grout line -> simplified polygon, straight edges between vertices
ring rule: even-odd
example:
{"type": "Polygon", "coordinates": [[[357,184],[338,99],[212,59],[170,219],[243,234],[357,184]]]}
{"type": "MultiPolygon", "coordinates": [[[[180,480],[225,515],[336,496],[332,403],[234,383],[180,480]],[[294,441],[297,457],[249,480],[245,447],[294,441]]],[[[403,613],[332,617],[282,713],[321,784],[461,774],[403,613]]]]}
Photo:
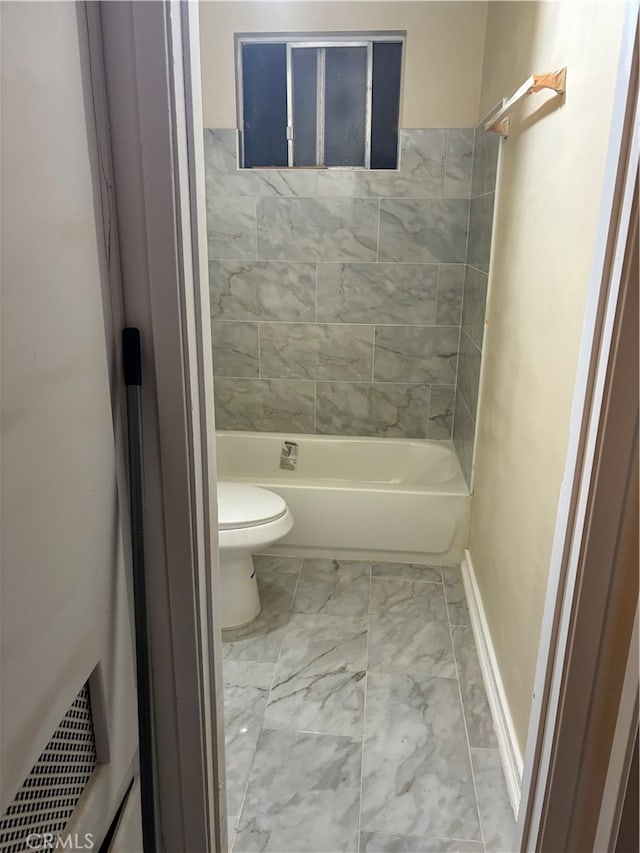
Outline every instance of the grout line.
{"type": "Polygon", "coordinates": [[[449,604],[446,593],[446,584],[442,575],[442,580],[445,598],[450,637],[457,677],[458,690],[460,706],[467,745],[470,773],[475,797],[478,820],[482,844],[485,852],[486,853],[486,848],[478,795],[470,743],[464,703],[461,690],[461,680],[453,634],[453,627],[451,621],[449,609],[449,604]]]}
{"type": "Polygon", "coordinates": [[[478,346],[476,342],[472,339],[466,331],[466,330],[462,329],[462,332],[471,344],[478,350],[481,355],[482,353],[482,348],[478,346]]]}
{"type": "MultiPolygon", "coordinates": [[[[454,396],[452,416],[451,435],[452,441],[454,437],[455,421],[455,403],[458,392],[459,386],[461,362],[462,325],[462,321],[459,328],[457,349],[458,347],[456,374],[456,381],[454,387],[454,396]]],[[[464,284],[463,286],[463,301],[464,299],[464,284]]]]}
{"type": "Polygon", "coordinates": [[[370,380],[372,384],[375,380],[374,378],[375,376],[375,351],[376,353],[375,338],[376,326],[374,323],[372,326],[372,353],[371,376],[370,380]]]}
{"type": "Polygon", "coordinates": [[[261,198],[255,198],[254,214],[255,230],[255,260],[257,261],[259,260],[258,251],[258,213],[257,209],[260,199],[261,198]]]}
{"type": "MultiPolygon", "coordinates": [[[[271,694],[273,688],[280,659],[284,637],[281,638],[277,659],[274,666],[273,674],[265,705],[262,714],[258,735],[244,786],[244,791],[237,817],[238,821],[233,841],[234,844],[240,820],[244,808],[249,782],[261,736],[265,730],[264,721],[267,708],[270,702],[271,694]]],[[[289,612],[291,612],[301,575],[304,558],[300,558],[300,569],[297,575],[294,589],[289,608],[289,612]]],[[[293,574],[284,572],[281,574],[293,574]]],[[[223,663],[223,672],[224,670],[224,661],[223,663]]]]}
{"type": "Polygon", "coordinates": [[[313,434],[316,435],[317,433],[317,384],[318,384],[317,380],[314,380],[314,392],[313,415],[313,434]]]}
{"type": "Polygon", "coordinates": [[[443,201],[446,197],[445,195],[446,181],[448,160],[449,144],[449,136],[450,130],[448,127],[445,131],[445,148],[443,164],[442,187],[442,195],[443,201]]]}
{"type": "Polygon", "coordinates": [[[365,744],[366,724],[367,696],[368,686],[369,664],[370,619],[372,584],[372,568],[369,564],[369,594],[367,612],[367,634],[364,685],[362,726],[361,749],[360,799],[359,800],[358,823],[357,846],[357,853],[360,853],[360,842],[362,822],[362,809],[364,778],[365,744]]]}
{"type": "Polygon", "coordinates": [[[376,262],[379,263],[380,261],[380,242],[381,220],[381,197],[378,200],[378,211],[377,234],[376,257],[376,262]]]}
{"type": "Polygon", "coordinates": [[[261,321],[256,323],[257,328],[257,332],[258,368],[258,378],[262,379],[261,354],[261,321]]]}
{"type": "Polygon", "coordinates": [[[274,320],[261,318],[245,319],[222,318],[212,317],[211,322],[227,324],[233,323],[240,324],[251,324],[262,323],[272,325],[300,325],[311,326],[315,325],[340,326],[370,326],[374,324],[378,326],[387,326],[395,328],[422,328],[435,329],[458,328],[460,323],[448,323],[444,324],[432,323],[400,323],[371,321],[365,322],[351,322],[296,320],[274,320]]]}
{"type": "Polygon", "coordinates": [[[315,318],[314,322],[318,324],[318,272],[319,264],[317,261],[315,264],[315,318]]]}

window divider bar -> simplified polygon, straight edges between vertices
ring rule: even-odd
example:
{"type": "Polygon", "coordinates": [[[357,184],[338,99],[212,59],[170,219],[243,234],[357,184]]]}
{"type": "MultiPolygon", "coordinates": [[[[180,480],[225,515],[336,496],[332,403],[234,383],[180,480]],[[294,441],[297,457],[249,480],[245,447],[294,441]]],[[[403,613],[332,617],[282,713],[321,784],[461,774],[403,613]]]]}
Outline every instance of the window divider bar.
{"type": "Polygon", "coordinates": [[[325,82],[326,50],[325,46],[317,48],[317,86],[316,109],[316,165],[320,166],[324,165],[325,155],[325,82]]]}
{"type": "Polygon", "coordinates": [[[286,131],[287,143],[287,159],[288,167],[294,167],[294,136],[293,127],[294,123],[293,108],[293,88],[292,65],[292,47],[291,43],[286,43],[286,87],[287,109],[287,127],[286,131]]]}
{"type": "Polygon", "coordinates": [[[371,169],[371,143],[372,121],[372,88],[373,66],[373,43],[371,40],[367,45],[366,85],[365,129],[365,140],[364,165],[366,169],[371,169]]]}

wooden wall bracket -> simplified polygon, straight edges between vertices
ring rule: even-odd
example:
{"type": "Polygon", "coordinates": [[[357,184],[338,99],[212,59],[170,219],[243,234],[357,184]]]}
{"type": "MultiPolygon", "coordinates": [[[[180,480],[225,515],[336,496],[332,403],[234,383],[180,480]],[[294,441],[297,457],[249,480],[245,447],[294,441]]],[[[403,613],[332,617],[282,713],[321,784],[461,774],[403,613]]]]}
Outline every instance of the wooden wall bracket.
{"type": "Polygon", "coordinates": [[[506,138],[509,130],[509,114],[513,108],[525,98],[533,93],[548,89],[557,94],[564,94],[566,90],[566,80],[567,68],[565,67],[556,71],[529,77],[522,85],[500,108],[485,125],[485,131],[496,133],[506,138]]]}

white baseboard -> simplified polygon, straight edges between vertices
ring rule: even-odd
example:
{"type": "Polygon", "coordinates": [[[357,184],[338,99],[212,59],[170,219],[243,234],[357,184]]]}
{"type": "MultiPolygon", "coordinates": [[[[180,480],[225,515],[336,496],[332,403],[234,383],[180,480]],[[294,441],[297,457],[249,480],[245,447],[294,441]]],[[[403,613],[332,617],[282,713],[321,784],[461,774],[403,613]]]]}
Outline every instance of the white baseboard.
{"type": "Polygon", "coordinates": [[[495,727],[509,798],[517,820],[522,788],[523,760],[516,736],[514,727],[488,625],[470,554],[467,549],[461,567],[471,624],[489,705],[495,727]]]}

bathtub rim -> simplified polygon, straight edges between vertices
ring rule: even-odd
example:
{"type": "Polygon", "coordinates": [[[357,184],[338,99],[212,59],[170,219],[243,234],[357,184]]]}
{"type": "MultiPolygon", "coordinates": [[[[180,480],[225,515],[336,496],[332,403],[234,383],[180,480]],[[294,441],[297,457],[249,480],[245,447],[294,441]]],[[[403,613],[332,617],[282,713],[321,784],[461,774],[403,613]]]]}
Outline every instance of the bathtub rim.
{"type": "Polygon", "coordinates": [[[253,430],[216,430],[217,466],[218,481],[252,483],[264,488],[275,488],[283,486],[294,488],[329,489],[344,489],[348,491],[378,491],[387,493],[438,494],[453,496],[469,496],[471,492],[465,478],[452,439],[433,439],[369,436],[320,435],[308,433],[280,432],[272,432],[253,430]],[[453,477],[441,483],[425,484],[408,484],[346,479],[314,478],[283,479],[279,480],[269,476],[253,476],[242,474],[224,473],[220,471],[221,454],[218,447],[218,438],[227,437],[255,441],[262,438],[280,441],[291,440],[302,442],[352,443],[379,444],[393,443],[397,445],[425,447],[430,446],[446,451],[454,460],[455,472],[453,477]]]}

